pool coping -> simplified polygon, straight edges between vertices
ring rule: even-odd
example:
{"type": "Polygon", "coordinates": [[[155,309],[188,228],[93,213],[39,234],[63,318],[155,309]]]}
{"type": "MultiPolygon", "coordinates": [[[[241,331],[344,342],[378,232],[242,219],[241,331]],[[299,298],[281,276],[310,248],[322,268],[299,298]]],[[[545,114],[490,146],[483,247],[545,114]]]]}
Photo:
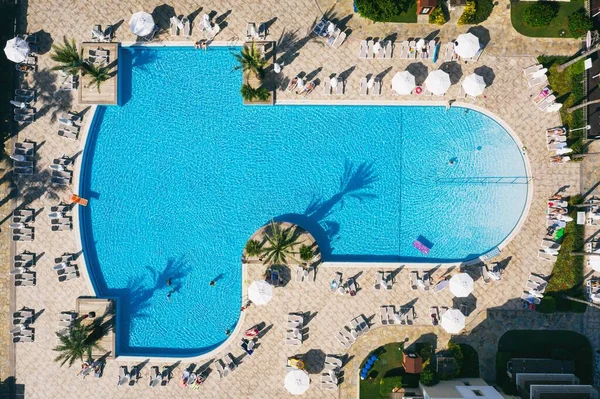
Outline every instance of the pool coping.
{"type": "MultiPolygon", "coordinates": [[[[510,126],[502,119],[492,112],[482,107],[469,103],[457,101],[452,106],[472,109],[491,118],[504,128],[519,147],[525,166],[525,172],[528,180],[526,201],[518,223],[511,232],[497,247],[500,251],[512,241],[521,230],[527,218],[533,197],[534,186],[529,181],[533,179],[528,155],[526,149],[518,136],[510,126]]],[[[396,100],[385,100],[363,101],[335,99],[337,100],[276,100],[273,106],[282,105],[340,105],[373,106],[447,106],[448,100],[432,101],[396,100]]],[[[122,355],[114,354],[117,361],[138,361],[142,358],[152,362],[167,363],[182,359],[189,361],[198,361],[213,357],[222,352],[226,352],[227,348],[239,337],[245,318],[245,312],[240,310],[240,315],[235,328],[227,339],[214,349],[203,354],[190,356],[174,356],[122,355]]],[[[397,268],[401,266],[412,269],[430,269],[434,267],[448,268],[458,266],[467,266],[481,262],[480,257],[468,261],[443,263],[411,262],[322,262],[320,266],[327,267],[347,268],[351,267],[372,268],[397,268]]],[[[88,136],[97,115],[98,105],[92,105],[89,111],[90,116],[85,123],[80,133],[80,141],[79,150],[82,156],[77,158],[73,170],[74,179],[73,188],[73,193],[79,193],[82,167],[85,157],[88,136]]],[[[84,255],[78,259],[81,276],[85,279],[89,290],[93,295],[97,296],[97,291],[88,271],[80,224],[80,209],[73,216],[74,229],[76,233],[76,242],[84,255]]],[[[170,47],[193,46],[193,42],[171,42],[167,43],[153,42],[149,43],[129,42],[122,42],[121,47],[170,47]]],[[[242,262],[242,294],[241,299],[243,305],[247,294],[247,264],[242,262]]],[[[244,42],[232,41],[211,42],[211,45],[222,47],[232,46],[240,46],[244,42]]],[[[119,318],[118,309],[119,298],[117,298],[117,323],[119,318]]],[[[115,335],[119,334],[116,327],[115,335]]]]}

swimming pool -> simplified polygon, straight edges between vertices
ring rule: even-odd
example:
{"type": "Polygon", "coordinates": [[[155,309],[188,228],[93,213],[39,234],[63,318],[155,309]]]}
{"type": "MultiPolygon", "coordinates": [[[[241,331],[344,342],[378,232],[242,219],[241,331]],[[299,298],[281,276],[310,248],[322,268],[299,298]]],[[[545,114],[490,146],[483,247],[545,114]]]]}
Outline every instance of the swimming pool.
{"type": "Polygon", "coordinates": [[[460,108],[379,106],[297,106],[243,107],[239,93],[241,74],[233,71],[235,49],[213,47],[207,52],[179,47],[155,48],[125,47],[120,49],[121,107],[99,107],[88,137],[80,181],[82,196],[92,198],[88,207],[81,207],[82,243],[92,281],[99,296],[118,298],[117,351],[119,355],[190,356],[208,352],[226,340],[225,330],[234,328],[240,315],[242,281],[240,260],[245,243],[256,230],[271,218],[299,223],[316,237],[325,261],[407,261],[450,262],[471,259],[492,250],[511,234],[525,210],[528,189],[526,165],[518,145],[499,123],[481,113],[460,108]],[[427,257],[412,246],[418,237],[432,249],[427,257]]]}

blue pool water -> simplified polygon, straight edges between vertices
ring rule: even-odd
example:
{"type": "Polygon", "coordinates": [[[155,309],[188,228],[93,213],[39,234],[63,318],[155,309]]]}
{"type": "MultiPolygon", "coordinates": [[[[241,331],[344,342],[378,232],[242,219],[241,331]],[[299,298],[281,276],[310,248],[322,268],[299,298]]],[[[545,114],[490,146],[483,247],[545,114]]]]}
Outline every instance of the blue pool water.
{"type": "Polygon", "coordinates": [[[226,340],[225,330],[236,327],[241,303],[241,254],[248,237],[271,218],[299,223],[315,235],[326,261],[414,261],[445,262],[470,259],[493,249],[513,231],[524,211],[528,189],[525,164],[518,145],[498,123],[483,114],[462,108],[373,106],[290,106],[258,107],[242,106],[240,95],[241,73],[232,71],[235,61],[230,48],[212,48],[207,52],[185,48],[122,48],[120,52],[121,106],[99,108],[87,144],[81,181],[83,197],[91,197],[90,206],[81,209],[85,255],[98,295],[118,298],[117,350],[119,354],[178,356],[202,354],[226,340]],[[412,246],[418,236],[432,246],[427,257],[412,246]]]}

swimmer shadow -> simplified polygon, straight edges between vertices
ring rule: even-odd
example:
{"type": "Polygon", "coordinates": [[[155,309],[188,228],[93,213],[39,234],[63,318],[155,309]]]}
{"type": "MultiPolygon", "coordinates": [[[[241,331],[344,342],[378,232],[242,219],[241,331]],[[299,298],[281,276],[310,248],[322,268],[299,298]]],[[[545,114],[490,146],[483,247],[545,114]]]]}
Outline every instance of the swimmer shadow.
{"type": "Polygon", "coordinates": [[[336,210],[344,207],[345,201],[356,200],[360,202],[377,198],[369,191],[379,179],[371,163],[364,162],[356,166],[350,161],[345,161],[344,170],[339,185],[339,191],[328,199],[314,196],[303,214],[287,214],[278,216],[274,220],[278,222],[288,222],[296,224],[309,232],[316,240],[323,258],[328,258],[332,252],[332,242],[337,239],[339,231],[339,222],[334,220],[336,210]]]}

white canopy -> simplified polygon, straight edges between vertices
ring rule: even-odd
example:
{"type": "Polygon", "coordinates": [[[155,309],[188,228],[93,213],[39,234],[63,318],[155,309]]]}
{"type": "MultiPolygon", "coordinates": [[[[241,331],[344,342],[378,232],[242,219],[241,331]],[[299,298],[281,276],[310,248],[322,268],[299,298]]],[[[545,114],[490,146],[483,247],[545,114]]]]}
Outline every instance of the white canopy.
{"type": "Polygon", "coordinates": [[[460,273],[455,275],[451,278],[449,283],[450,291],[457,297],[467,297],[473,290],[473,280],[468,274],[464,273],[460,273]]]}
{"type": "Polygon", "coordinates": [[[19,37],[15,37],[14,39],[8,40],[4,49],[7,58],[11,61],[18,63],[22,62],[26,60],[30,50],[28,43],[24,40],[19,37]]]}
{"type": "Polygon", "coordinates": [[[410,94],[415,87],[416,86],[415,82],[415,78],[410,72],[406,71],[402,71],[395,74],[392,80],[392,89],[399,94],[404,95],[410,94]]]}
{"type": "Polygon", "coordinates": [[[268,303],[272,299],[273,293],[273,288],[270,284],[263,280],[255,281],[249,286],[248,291],[248,297],[250,301],[257,305],[264,305],[268,303]]]}
{"type": "Polygon", "coordinates": [[[138,12],[133,14],[129,22],[131,32],[138,36],[146,36],[151,34],[154,29],[155,23],[151,14],[144,12],[138,12]]]}
{"type": "Polygon", "coordinates": [[[462,84],[464,90],[467,95],[474,97],[481,95],[485,91],[486,84],[482,76],[473,73],[473,74],[467,76],[464,80],[462,84]]]}
{"type": "Polygon", "coordinates": [[[429,91],[435,95],[439,95],[440,96],[445,94],[451,85],[449,74],[441,70],[437,70],[430,73],[427,77],[424,84],[429,91]]]}
{"type": "Polygon", "coordinates": [[[308,389],[310,385],[310,380],[309,376],[306,371],[297,369],[288,372],[285,378],[285,387],[288,391],[294,395],[299,395],[305,393],[308,389]]]}
{"type": "Polygon", "coordinates": [[[458,36],[455,42],[454,50],[460,57],[465,58],[470,58],[474,57],[481,48],[479,40],[476,36],[471,33],[466,33],[458,36]]]}
{"type": "Polygon", "coordinates": [[[460,332],[465,326],[465,316],[457,309],[448,309],[441,317],[441,325],[448,333],[452,334],[456,334],[460,332]]]}

